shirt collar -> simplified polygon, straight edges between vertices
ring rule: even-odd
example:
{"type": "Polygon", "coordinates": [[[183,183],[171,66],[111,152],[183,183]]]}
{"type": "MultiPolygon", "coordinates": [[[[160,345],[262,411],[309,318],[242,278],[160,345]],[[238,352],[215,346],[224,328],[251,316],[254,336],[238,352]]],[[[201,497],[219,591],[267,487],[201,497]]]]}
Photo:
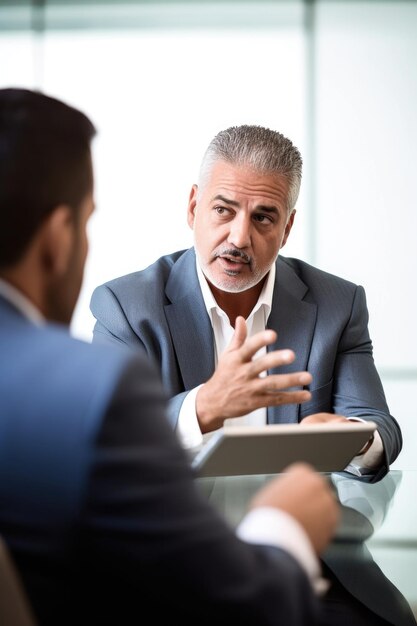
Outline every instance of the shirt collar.
{"type": "MultiPolygon", "coordinates": [[[[273,263],[270,269],[263,287],[257,302],[254,307],[249,317],[253,315],[263,306],[265,310],[265,322],[266,322],[271,311],[275,280],[276,268],[275,263],[273,263]]],[[[213,310],[222,311],[215,299],[202,270],[198,262],[197,255],[196,257],[196,262],[197,274],[205,305],[207,311],[210,317],[213,310]]]]}
{"type": "Polygon", "coordinates": [[[0,295],[11,304],[27,319],[39,327],[45,323],[45,319],[42,314],[25,295],[9,283],[0,278],[0,295]]]}

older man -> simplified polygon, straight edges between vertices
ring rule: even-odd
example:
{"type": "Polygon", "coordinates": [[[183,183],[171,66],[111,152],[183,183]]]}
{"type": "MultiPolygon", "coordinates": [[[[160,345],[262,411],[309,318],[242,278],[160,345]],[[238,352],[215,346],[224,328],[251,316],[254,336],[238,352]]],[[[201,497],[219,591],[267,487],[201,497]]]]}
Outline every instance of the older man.
{"type": "Polygon", "coordinates": [[[92,296],[91,309],[97,320],[94,331],[94,342],[107,341],[143,348],[157,363],[170,399],[170,419],[186,447],[199,446],[204,435],[227,423],[256,424],[309,421],[373,420],[378,426],[376,435],[351,463],[349,471],[379,479],[400,452],[402,443],[400,428],[389,412],[381,383],[373,360],[364,288],[320,270],[300,260],[281,256],[280,252],[291,232],[301,180],[302,160],[298,149],[280,133],[257,126],[238,126],[222,131],[212,140],[203,158],[198,184],[192,186],[188,206],[188,222],[194,233],[194,248],[160,258],[147,269],[111,281],[97,288],[92,296]],[[298,375],[295,388],[288,379],[289,373],[298,375]]]}

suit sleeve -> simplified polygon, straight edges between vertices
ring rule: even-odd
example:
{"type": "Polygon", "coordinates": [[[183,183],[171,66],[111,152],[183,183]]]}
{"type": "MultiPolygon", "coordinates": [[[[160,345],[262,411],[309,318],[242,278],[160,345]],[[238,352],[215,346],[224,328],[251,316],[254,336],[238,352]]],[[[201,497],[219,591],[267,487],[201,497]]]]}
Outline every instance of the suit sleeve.
{"type": "Polygon", "coordinates": [[[389,465],[393,462],[400,452],[402,445],[401,431],[397,422],[390,414],[385,397],[382,384],[374,363],[372,343],[368,331],[368,313],[364,289],[358,285],[355,293],[350,318],[342,334],[339,344],[335,365],[333,395],[334,412],[350,417],[358,417],[374,421],[377,425],[384,447],[385,463],[373,480],[378,480],[388,471],[389,465]]]}
{"type": "MultiPolygon", "coordinates": [[[[127,349],[144,351],[150,359],[154,360],[160,370],[164,370],[158,359],[156,348],[151,349],[149,338],[142,341],[137,329],[133,329],[123,306],[116,293],[105,284],[96,288],[93,293],[90,304],[90,309],[96,320],[93,332],[93,342],[99,344],[114,344],[127,349]]],[[[183,391],[171,396],[166,411],[167,419],[174,429],[176,428],[181,408],[188,391],[183,391]]],[[[167,371],[160,374],[165,384],[169,386],[173,368],[168,365],[167,371]]]]}
{"type": "Polygon", "coordinates": [[[309,582],[297,562],[286,551],[266,546],[249,545],[238,539],[233,531],[209,504],[195,481],[184,452],[164,417],[165,402],[155,373],[146,362],[135,363],[125,371],[105,417],[97,442],[93,466],[83,518],[85,552],[89,555],[87,566],[103,580],[101,602],[119,602],[122,624],[124,615],[134,615],[144,611],[144,604],[152,607],[153,621],[158,623],[167,610],[182,624],[243,624],[299,626],[315,624],[317,606],[309,582]]]}

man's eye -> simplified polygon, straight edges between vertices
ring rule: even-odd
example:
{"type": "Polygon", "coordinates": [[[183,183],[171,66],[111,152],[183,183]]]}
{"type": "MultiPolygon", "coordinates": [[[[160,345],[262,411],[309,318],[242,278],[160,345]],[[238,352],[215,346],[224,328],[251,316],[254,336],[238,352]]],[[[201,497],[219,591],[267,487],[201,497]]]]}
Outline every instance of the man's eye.
{"type": "Polygon", "coordinates": [[[225,207],[219,206],[215,206],[217,207],[214,207],[215,212],[219,215],[226,215],[229,211],[230,210],[225,207]]]}
{"type": "Polygon", "coordinates": [[[272,223],[272,219],[267,215],[261,214],[256,214],[258,215],[254,215],[254,220],[258,222],[263,224],[272,223]]]}

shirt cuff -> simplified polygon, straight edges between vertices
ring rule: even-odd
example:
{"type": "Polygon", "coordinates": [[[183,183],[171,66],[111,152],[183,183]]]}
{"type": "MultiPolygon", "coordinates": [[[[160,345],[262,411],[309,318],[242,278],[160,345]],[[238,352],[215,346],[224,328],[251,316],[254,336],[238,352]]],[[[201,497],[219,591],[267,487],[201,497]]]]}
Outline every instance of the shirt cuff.
{"type": "Polygon", "coordinates": [[[300,524],[290,515],[284,511],[269,507],[258,507],[248,513],[239,525],[236,532],[238,537],[246,542],[273,546],[283,549],[293,556],[305,572],[309,579],[313,589],[317,595],[323,595],[327,590],[330,584],[326,579],[322,578],[320,565],[311,543],[306,533],[300,524]]]}
{"type": "Polygon", "coordinates": [[[201,386],[201,385],[191,390],[187,395],[186,395],[181,407],[177,424],[176,432],[180,442],[185,449],[197,449],[203,444],[203,436],[200,429],[195,407],[196,405],[196,395],[201,386]]]}
{"type": "MultiPolygon", "coordinates": [[[[382,440],[377,430],[375,430],[372,444],[367,451],[363,454],[355,456],[345,470],[351,473],[360,476],[368,471],[377,469],[383,461],[384,453],[384,449],[382,440]]],[[[366,420],[358,417],[351,418],[347,417],[351,421],[357,421],[366,422],[366,420]]]]}

